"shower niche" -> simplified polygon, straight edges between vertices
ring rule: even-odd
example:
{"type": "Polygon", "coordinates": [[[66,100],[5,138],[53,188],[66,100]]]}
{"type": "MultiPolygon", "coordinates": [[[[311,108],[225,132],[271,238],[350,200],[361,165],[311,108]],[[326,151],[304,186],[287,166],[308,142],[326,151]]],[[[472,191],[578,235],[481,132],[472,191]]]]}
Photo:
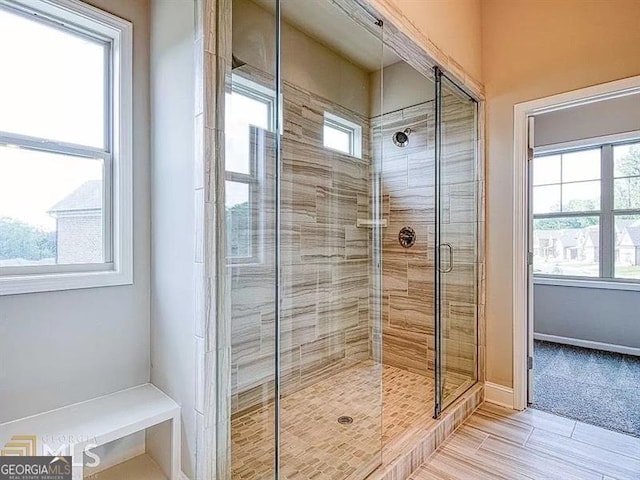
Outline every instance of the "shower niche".
{"type": "Polygon", "coordinates": [[[210,380],[215,388],[217,478],[250,479],[364,479],[383,465],[383,455],[412,430],[436,421],[442,411],[477,381],[478,245],[477,103],[436,68],[417,69],[399,56],[383,23],[350,0],[231,0],[231,15],[219,15],[222,41],[218,41],[218,94],[216,99],[220,122],[215,162],[217,233],[216,282],[217,314],[215,326],[217,377],[210,380]]]}

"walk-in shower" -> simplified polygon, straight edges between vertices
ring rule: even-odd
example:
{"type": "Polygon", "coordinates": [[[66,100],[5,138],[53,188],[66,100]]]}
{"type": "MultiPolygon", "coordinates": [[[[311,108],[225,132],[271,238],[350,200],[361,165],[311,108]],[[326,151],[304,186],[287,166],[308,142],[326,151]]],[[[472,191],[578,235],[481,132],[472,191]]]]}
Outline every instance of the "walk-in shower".
{"type": "Polygon", "coordinates": [[[217,152],[217,197],[224,200],[223,243],[216,270],[225,280],[218,290],[217,353],[216,464],[219,478],[250,479],[364,479],[383,463],[383,452],[417,426],[427,424],[477,380],[478,252],[477,104],[437,69],[415,69],[387,45],[385,26],[364,10],[353,13],[347,7],[358,2],[318,0],[232,0],[232,15],[220,15],[218,27],[229,32],[218,47],[220,75],[219,118],[224,123],[217,152]]]}

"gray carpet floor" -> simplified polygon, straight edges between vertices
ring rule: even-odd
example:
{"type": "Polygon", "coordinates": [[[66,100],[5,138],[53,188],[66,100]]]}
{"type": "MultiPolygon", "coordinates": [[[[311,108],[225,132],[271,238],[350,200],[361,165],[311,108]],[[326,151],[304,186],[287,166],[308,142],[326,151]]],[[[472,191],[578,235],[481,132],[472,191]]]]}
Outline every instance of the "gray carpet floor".
{"type": "Polygon", "coordinates": [[[534,352],[534,408],[613,430],[640,437],[640,357],[619,354],[540,341],[535,341],[534,352]]]}

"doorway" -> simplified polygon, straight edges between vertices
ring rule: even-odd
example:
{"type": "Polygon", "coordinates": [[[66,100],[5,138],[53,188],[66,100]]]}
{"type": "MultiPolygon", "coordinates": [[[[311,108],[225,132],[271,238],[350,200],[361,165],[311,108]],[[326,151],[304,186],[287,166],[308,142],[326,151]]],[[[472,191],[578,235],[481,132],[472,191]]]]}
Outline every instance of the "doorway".
{"type": "Polygon", "coordinates": [[[632,435],[640,435],[640,419],[637,414],[640,399],[635,392],[640,370],[637,325],[633,326],[634,308],[640,296],[640,274],[626,250],[634,247],[627,237],[635,235],[636,222],[640,225],[635,196],[635,175],[627,174],[640,160],[640,128],[621,128],[619,124],[624,120],[621,105],[631,105],[640,100],[640,79],[632,78],[517,105],[515,111],[516,184],[514,194],[515,254],[514,275],[514,407],[521,410],[529,406],[632,435]]]}

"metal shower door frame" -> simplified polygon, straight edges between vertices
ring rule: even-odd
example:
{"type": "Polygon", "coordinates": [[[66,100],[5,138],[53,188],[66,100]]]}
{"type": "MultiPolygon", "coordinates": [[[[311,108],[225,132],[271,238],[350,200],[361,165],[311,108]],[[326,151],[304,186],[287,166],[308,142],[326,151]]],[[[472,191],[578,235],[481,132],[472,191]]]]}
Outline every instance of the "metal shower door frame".
{"type": "MultiPolygon", "coordinates": [[[[450,273],[454,268],[454,247],[447,241],[443,242],[442,229],[442,206],[441,202],[442,190],[442,179],[441,175],[443,162],[442,148],[443,142],[442,116],[443,108],[443,78],[461,93],[476,104],[475,127],[476,133],[474,150],[477,169],[478,153],[477,138],[478,132],[478,101],[467,93],[457,82],[446,75],[439,67],[435,65],[434,70],[435,97],[434,106],[435,113],[434,144],[434,199],[435,218],[434,233],[434,350],[434,379],[435,383],[434,394],[434,419],[438,419],[445,407],[443,395],[444,387],[443,364],[443,314],[442,295],[443,275],[450,273]],[[442,251],[443,247],[449,250],[448,265],[443,268],[442,263],[443,258],[442,251]]],[[[476,382],[478,377],[478,323],[480,319],[478,311],[479,289],[477,273],[475,277],[476,330],[476,382]]],[[[476,246],[480,232],[476,229],[476,246]]],[[[475,263],[478,264],[478,251],[476,247],[476,254],[475,263]]],[[[480,219],[476,218],[476,226],[480,219]]],[[[477,183],[477,172],[475,182],[477,183]]]]}

